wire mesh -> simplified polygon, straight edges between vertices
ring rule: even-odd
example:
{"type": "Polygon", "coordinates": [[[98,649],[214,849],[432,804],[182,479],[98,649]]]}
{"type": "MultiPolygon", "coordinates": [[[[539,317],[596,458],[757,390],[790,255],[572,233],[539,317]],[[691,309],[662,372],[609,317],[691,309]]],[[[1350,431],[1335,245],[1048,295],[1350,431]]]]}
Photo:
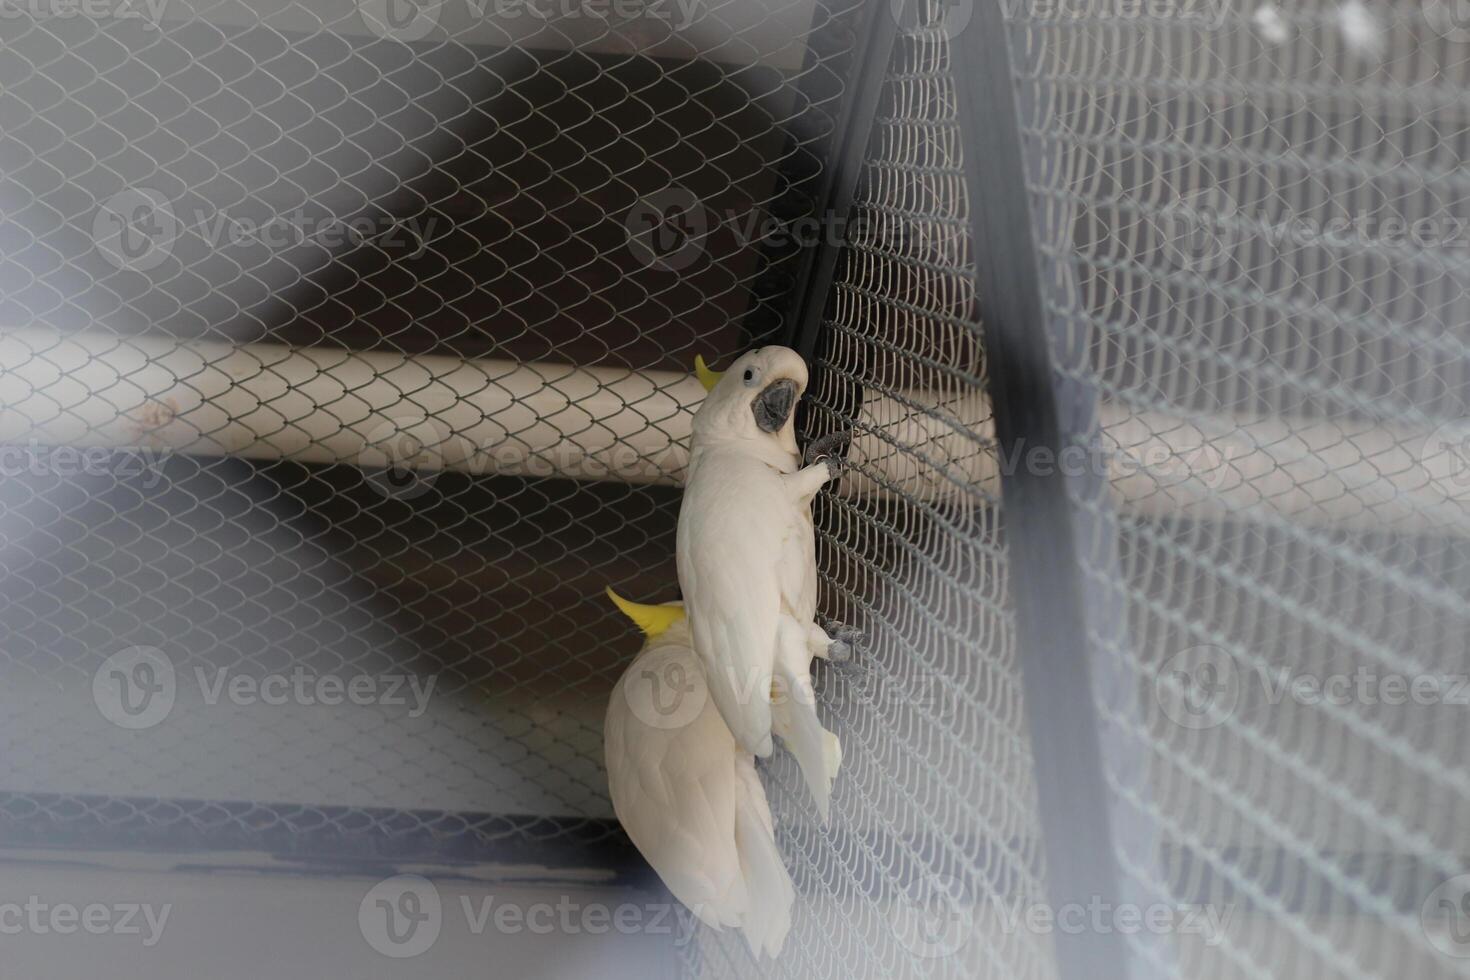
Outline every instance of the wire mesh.
{"type": "Polygon", "coordinates": [[[615,838],[600,757],[605,695],[637,642],[602,596],[604,585],[650,601],[672,596],[676,482],[691,358],[741,348],[780,315],[792,284],[764,231],[810,195],[845,87],[855,2],[625,4],[612,11],[576,3],[192,5],[171,1],[57,12],[45,3],[6,10],[0,56],[0,312],[5,472],[0,482],[1,824],[9,840],[124,845],[142,832],[224,830],[287,849],[325,830],[391,842],[471,836],[615,838]]]}
{"type": "Polygon", "coordinates": [[[1127,635],[1106,650],[1143,678],[1143,717],[1103,710],[1148,741],[1146,780],[1108,773],[1134,821],[1158,829],[1160,852],[1123,870],[1172,902],[1221,912],[1219,930],[1177,931],[1154,966],[1164,975],[1187,977],[1428,977],[1466,974],[1467,788],[1464,760],[1467,588],[1461,428],[1465,411],[1466,199],[1460,179],[1470,140],[1461,94],[1470,66],[1452,10],[1438,5],[1348,3],[1229,5],[1007,4],[1037,237],[1053,277],[1045,296],[1058,344],[1056,370],[1095,382],[1112,499],[1075,501],[1078,507],[1117,510],[1117,541],[1086,541],[1087,574],[1127,612],[1127,635]]]}
{"type": "Polygon", "coordinates": [[[1053,974],[1049,937],[1017,926],[1016,917],[1043,899],[1031,758],[1024,725],[992,430],[975,302],[964,175],[942,2],[921,4],[897,37],[852,211],[832,218],[844,244],[816,357],[807,432],[853,431],[854,440],[843,488],[820,496],[816,520],[824,612],[865,630],[869,647],[856,668],[829,667],[819,685],[824,722],[842,738],[844,755],[828,829],[819,831],[795,766],[778,757],[767,780],[779,841],[800,895],[785,953],[775,963],[752,963],[738,935],[708,935],[691,961],[697,972],[718,976],[1049,977],[1053,974]]]}
{"type": "MultiPolygon", "coordinates": [[[[386,5],[193,6],[171,2],[62,15],[7,8],[0,57],[0,549],[0,844],[159,839],[225,827],[271,847],[357,833],[382,841],[514,836],[604,844],[614,835],[599,757],[604,701],[634,642],[599,596],[608,583],[637,598],[669,598],[687,360],[760,342],[783,322],[801,241],[773,241],[764,222],[809,210],[855,45],[856,0],[647,6],[636,18],[511,16],[506,3],[425,5],[405,20],[386,5]]],[[[1220,928],[1135,946],[1165,976],[1446,976],[1470,973],[1466,735],[1466,285],[1467,32],[1453,4],[1076,3],[1006,4],[1032,202],[1060,371],[1094,385],[1111,494],[1074,503],[1107,514],[1117,540],[1086,542],[1085,571],[1127,616],[1105,651],[1142,679],[1143,717],[1100,706],[1148,744],[1146,778],[1109,759],[1112,788],[1162,843],[1148,860],[1120,853],[1125,873],[1179,906],[1219,910],[1220,928]]],[[[831,220],[846,243],[819,344],[807,432],[856,432],[843,487],[818,499],[822,609],[867,633],[858,662],[820,668],[821,711],[846,748],[829,827],[820,830],[790,759],[779,755],[766,772],[780,843],[801,896],[784,957],[757,966],[735,933],[701,933],[684,966],[697,975],[1051,977],[1051,933],[1017,917],[1042,902],[1044,881],[980,329],[949,51],[967,4],[923,0],[899,34],[853,212],[831,220]]]]}

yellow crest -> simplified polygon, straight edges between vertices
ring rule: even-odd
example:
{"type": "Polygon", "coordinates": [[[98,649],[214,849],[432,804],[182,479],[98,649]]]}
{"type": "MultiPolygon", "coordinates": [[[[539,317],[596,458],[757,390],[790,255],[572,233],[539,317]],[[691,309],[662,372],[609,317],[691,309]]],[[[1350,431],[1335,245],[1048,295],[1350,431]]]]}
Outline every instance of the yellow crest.
{"type": "Polygon", "coordinates": [[[684,618],[685,614],[681,607],[670,605],[652,605],[635,603],[623,598],[608,587],[606,593],[622,612],[629,618],[650,638],[660,635],[676,622],[684,618]]]}
{"type": "Polygon", "coordinates": [[[695,355],[695,372],[701,384],[707,392],[711,391],[721,379],[724,373],[712,370],[708,366],[701,355],[695,355]]]}

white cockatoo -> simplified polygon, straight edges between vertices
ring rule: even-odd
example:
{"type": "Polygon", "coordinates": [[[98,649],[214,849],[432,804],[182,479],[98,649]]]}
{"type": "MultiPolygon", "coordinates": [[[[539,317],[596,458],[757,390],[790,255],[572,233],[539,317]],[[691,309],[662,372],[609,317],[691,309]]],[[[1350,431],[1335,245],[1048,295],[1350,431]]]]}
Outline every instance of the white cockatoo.
{"type": "Polygon", "coordinates": [[[676,898],[712,928],[741,927],[753,954],[778,955],[789,929],[794,889],[774,840],[770,809],[751,754],[739,746],[709,696],[702,667],[691,646],[682,604],[642,605],[626,601],[609,589],[607,594],[647,635],[644,647],[614,688],[605,720],[605,757],[613,809],[629,837],[676,898]]]}
{"type": "Polygon", "coordinates": [[[837,471],[833,459],[815,459],[822,446],[812,445],[805,467],[795,441],[792,415],[809,377],[803,359],[789,347],[769,346],[744,354],[723,374],[709,371],[699,359],[695,368],[709,393],[693,417],[689,463],[677,530],[678,575],[697,653],[703,665],[712,698],[741,747],[763,758],[773,750],[772,733],[782,738],[795,756],[824,823],[827,818],[831,788],[841,760],[840,741],[818,722],[810,674],[811,658],[848,655],[857,633],[844,628],[834,639],[815,623],[818,581],[811,506],[814,495],[837,471]]]}

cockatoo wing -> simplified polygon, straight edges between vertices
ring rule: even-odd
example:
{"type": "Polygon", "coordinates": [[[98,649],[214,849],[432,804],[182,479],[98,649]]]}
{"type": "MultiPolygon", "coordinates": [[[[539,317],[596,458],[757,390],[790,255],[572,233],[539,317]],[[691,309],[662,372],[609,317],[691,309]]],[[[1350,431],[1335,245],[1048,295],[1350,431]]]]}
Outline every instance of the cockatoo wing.
{"type": "Polygon", "coordinates": [[[811,622],[815,616],[817,600],[817,576],[815,556],[815,533],[809,504],[792,507],[791,519],[783,530],[778,576],[784,610],[800,622],[811,622]]]}
{"type": "Polygon", "coordinates": [[[781,600],[780,568],[793,507],[779,472],[757,459],[718,449],[702,456],[683,496],[678,529],[678,572],[696,650],[704,666],[711,695],[738,743],[753,754],[766,757],[772,750],[770,689],[781,600]]]}
{"type": "MultiPolygon", "coordinates": [[[[605,724],[605,752],[612,808],[633,842],[678,900],[711,926],[738,925],[743,921],[749,901],[736,840],[737,785],[735,741],[709,701],[692,721],[679,727],[659,728],[645,723],[633,711],[625,688],[638,669],[636,660],[612,692],[605,724]]],[[[690,671],[701,670],[692,651],[684,648],[690,671]]]]}
{"type": "Polygon", "coordinates": [[[736,765],[737,789],[736,838],[751,899],[742,927],[752,953],[759,955],[762,951],[773,958],[779,954],[789,930],[791,910],[794,900],[794,887],[775,843],[771,816],[765,792],[750,756],[742,754],[736,765]]]}

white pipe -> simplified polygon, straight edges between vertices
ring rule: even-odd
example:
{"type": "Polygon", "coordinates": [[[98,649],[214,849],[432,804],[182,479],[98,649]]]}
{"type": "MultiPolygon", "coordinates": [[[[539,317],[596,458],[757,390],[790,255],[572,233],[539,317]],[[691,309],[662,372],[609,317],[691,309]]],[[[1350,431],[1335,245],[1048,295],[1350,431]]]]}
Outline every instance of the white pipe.
{"type": "MultiPolygon", "coordinates": [[[[390,463],[416,468],[678,485],[687,464],[689,422],[704,393],[693,377],[679,373],[281,346],[21,329],[0,333],[0,443],[165,449],[199,454],[378,467],[390,463]]],[[[1001,467],[1104,467],[1118,505],[1155,516],[1262,518],[1407,530],[1466,529],[1470,490],[1453,482],[1461,474],[1442,434],[1355,423],[1219,415],[1197,420],[1103,404],[1104,459],[1053,458],[1024,448],[1003,461],[997,453],[988,403],[981,394],[968,390],[868,395],[858,419],[843,492],[941,498],[981,489],[999,497],[1001,467]]],[[[1468,445],[1457,429],[1448,442],[1468,445]]]]}
{"type": "Polygon", "coordinates": [[[463,470],[479,474],[550,475],[640,483],[679,483],[687,458],[688,418],[705,393],[691,375],[561,365],[281,346],[88,333],[63,334],[27,329],[0,333],[0,444],[34,443],[86,447],[130,447],[305,462],[463,470]]]}
{"type": "Polygon", "coordinates": [[[1422,532],[1470,533],[1470,425],[1448,425],[1432,431],[1349,420],[1298,419],[1220,414],[1195,419],[1160,412],[1134,411],[1109,402],[1100,405],[1101,451],[1094,457],[1081,453],[1061,459],[1023,446],[1003,458],[997,448],[988,402],[983,395],[971,391],[950,395],[910,392],[867,398],[858,425],[873,432],[856,438],[850,459],[877,480],[859,476],[850,485],[860,493],[889,492],[883,484],[920,497],[932,497],[973,485],[998,496],[1002,469],[1104,471],[1116,506],[1145,515],[1248,520],[1281,519],[1297,523],[1422,532]]]}

